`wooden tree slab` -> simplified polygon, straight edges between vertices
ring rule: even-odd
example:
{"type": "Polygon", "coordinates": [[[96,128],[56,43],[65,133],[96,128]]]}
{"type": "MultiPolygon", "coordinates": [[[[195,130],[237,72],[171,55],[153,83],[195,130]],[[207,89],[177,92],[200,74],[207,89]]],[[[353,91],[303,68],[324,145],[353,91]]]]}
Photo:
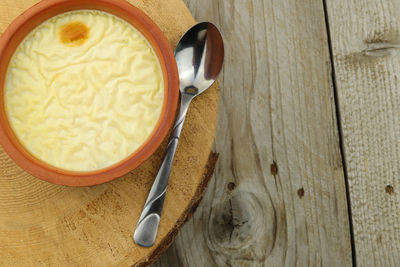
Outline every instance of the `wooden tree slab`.
{"type": "MultiPolygon", "coordinates": [[[[204,189],[213,171],[217,158],[211,151],[216,125],[218,94],[218,89],[216,84],[194,101],[189,111],[182,134],[172,172],[159,232],[155,245],[151,248],[142,248],[133,243],[132,234],[161,160],[165,144],[147,161],[129,174],[115,181],[102,185],[84,188],[72,188],[49,184],[31,176],[18,167],[4,152],[0,149],[0,266],[140,266],[150,264],[170,245],[180,227],[200,201],[204,189]]],[[[131,3],[147,13],[164,32],[173,48],[182,34],[195,22],[182,0],[157,0],[147,1],[135,0],[131,3]]],[[[14,18],[30,6],[38,2],[37,0],[1,0],[0,5],[0,28],[2,32],[14,18]]]]}

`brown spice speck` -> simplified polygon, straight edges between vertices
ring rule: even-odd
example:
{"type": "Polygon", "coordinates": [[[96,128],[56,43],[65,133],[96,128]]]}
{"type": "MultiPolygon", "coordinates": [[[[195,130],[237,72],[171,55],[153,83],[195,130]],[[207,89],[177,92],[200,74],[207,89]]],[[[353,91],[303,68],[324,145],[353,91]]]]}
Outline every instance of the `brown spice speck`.
{"type": "Polygon", "coordinates": [[[85,43],[87,40],[89,36],[89,29],[84,23],[77,21],[73,22],[71,22],[66,24],[62,26],[59,33],[60,41],[64,44],[72,47],[79,46],[85,43]]]}

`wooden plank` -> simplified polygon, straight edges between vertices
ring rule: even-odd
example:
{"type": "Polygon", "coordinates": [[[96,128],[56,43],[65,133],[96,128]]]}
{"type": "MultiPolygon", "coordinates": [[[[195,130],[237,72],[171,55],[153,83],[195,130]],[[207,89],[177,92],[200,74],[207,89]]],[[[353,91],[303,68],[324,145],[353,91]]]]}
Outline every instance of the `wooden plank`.
{"type": "Polygon", "coordinates": [[[345,189],[345,183],[339,146],[327,35],[322,1],[298,0],[266,1],[261,0],[243,1],[205,0],[207,1],[185,0],[198,21],[207,20],[215,22],[222,31],[226,44],[226,58],[223,76],[220,80],[221,94],[219,121],[215,146],[220,158],[215,177],[207,190],[203,201],[192,219],[183,227],[174,244],[159,260],[155,266],[348,266],[352,265],[349,223],[345,189]]]}
{"type": "Polygon", "coordinates": [[[400,156],[400,81],[398,77],[400,70],[400,2],[396,0],[376,1],[336,0],[327,2],[327,10],[331,35],[342,131],[349,186],[354,232],[356,259],[359,266],[400,266],[400,156]]]}

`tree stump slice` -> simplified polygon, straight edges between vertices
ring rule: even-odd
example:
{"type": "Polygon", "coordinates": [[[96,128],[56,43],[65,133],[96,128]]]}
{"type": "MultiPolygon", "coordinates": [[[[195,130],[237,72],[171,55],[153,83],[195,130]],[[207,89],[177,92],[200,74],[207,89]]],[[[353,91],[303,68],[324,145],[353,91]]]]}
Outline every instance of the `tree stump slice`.
{"type": "MultiPolygon", "coordinates": [[[[211,152],[216,126],[218,102],[218,85],[214,86],[193,101],[186,120],[172,171],[159,231],[155,245],[150,248],[143,248],[134,244],[132,236],[141,211],[161,161],[166,144],[166,140],[153,156],[132,172],[114,181],[101,185],[82,188],[74,188],[55,185],[36,179],[17,166],[1,148],[0,151],[0,266],[146,266],[152,263],[172,242],[180,227],[193,212],[202,198],[202,194],[212,174],[218,157],[211,152]]],[[[149,15],[165,34],[174,48],[182,34],[196,22],[182,0],[154,1],[132,0],[131,3],[149,15]]],[[[2,0],[0,4],[0,31],[4,31],[11,21],[25,10],[39,1],[35,0],[2,0]]]]}

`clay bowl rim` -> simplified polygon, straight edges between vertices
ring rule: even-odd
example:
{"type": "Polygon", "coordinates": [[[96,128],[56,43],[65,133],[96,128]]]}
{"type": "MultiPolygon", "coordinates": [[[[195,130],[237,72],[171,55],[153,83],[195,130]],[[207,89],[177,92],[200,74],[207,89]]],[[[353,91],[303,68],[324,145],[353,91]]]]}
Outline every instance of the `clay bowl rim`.
{"type": "Polygon", "coordinates": [[[38,178],[51,183],[69,186],[88,186],[100,184],[110,181],[122,176],[136,168],[154,153],[168,133],[172,125],[177,107],[179,95],[179,88],[178,73],[174,55],[167,39],[157,25],[143,12],[126,1],[122,0],[44,0],[28,9],[14,20],[4,32],[0,38],[0,142],[7,154],[22,168],[34,176],[38,178]],[[4,105],[4,82],[9,62],[17,47],[24,38],[29,33],[44,21],[61,13],[82,9],[99,10],[113,14],[129,22],[144,35],[153,48],[159,60],[162,69],[164,80],[164,100],[162,112],[154,131],[142,146],[129,156],[121,161],[107,168],[86,172],[69,171],[60,169],[47,164],[31,155],[19,141],[10,126],[4,105]]]}

